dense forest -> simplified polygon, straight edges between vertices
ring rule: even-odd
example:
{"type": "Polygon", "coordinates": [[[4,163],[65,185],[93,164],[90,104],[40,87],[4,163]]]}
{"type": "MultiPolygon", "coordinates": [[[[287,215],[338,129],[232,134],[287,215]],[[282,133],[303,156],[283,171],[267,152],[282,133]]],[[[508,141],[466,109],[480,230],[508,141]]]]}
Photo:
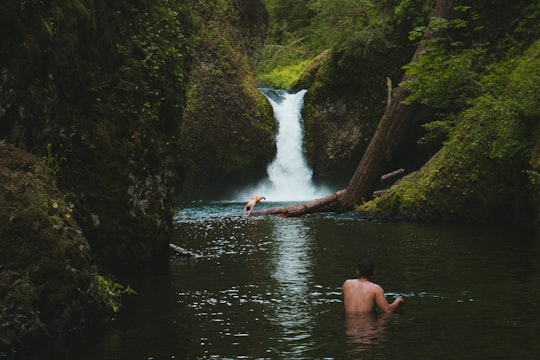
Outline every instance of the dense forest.
{"type": "Polygon", "coordinates": [[[10,311],[0,313],[0,346],[8,346],[25,339],[57,335],[68,329],[86,326],[118,308],[121,295],[132,290],[113,281],[115,271],[166,260],[172,230],[174,206],[177,199],[213,199],[236,187],[264,177],[266,166],[275,155],[275,124],[270,106],[257,87],[266,86],[295,90],[308,89],[303,110],[305,153],[317,181],[349,189],[332,210],[356,210],[366,217],[428,221],[515,222],[538,225],[540,212],[539,39],[540,2],[492,0],[286,0],[146,0],[106,2],[102,0],[8,0],[0,3],[0,307],[10,311]],[[396,183],[378,184],[381,174],[404,167],[406,175],[396,183]],[[373,190],[383,190],[382,195],[372,199],[373,190]]]}

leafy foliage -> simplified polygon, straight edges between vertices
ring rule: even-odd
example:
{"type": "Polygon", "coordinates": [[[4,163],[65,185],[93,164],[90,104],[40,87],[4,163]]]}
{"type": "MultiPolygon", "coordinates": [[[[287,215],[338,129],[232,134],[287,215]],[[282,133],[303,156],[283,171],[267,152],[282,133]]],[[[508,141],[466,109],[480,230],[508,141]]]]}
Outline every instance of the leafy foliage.
{"type": "Polygon", "coordinates": [[[128,41],[117,45],[117,51],[123,56],[126,62],[119,72],[123,75],[116,88],[118,94],[132,95],[120,100],[118,112],[129,111],[143,121],[156,121],[160,119],[172,119],[176,120],[181,117],[182,105],[177,99],[179,94],[183,93],[183,87],[186,81],[186,70],[185,63],[190,51],[181,14],[175,10],[168,1],[162,1],[157,5],[151,7],[149,11],[141,11],[134,7],[130,9],[132,13],[129,18],[133,19],[126,30],[125,37],[128,41]],[[139,81],[135,83],[123,80],[133,78],[134,74],[139,81]],[[133,99],[137,99],[136,103],[126,102],[133,99]]]}
{"type": "MultiPolygon", "coordinates": [[[[413,26],[424,24],[425,15],[431,8],[433,0],[400,0],[388,1],[366,0],[314,0],[304,1],[290,0],[286,1],[264,0],[270,14],[270,29],[258,68],[258,72],[261,77],[277,68],[284,68],[310,60],[325,50],[332,48],[344,55],[344,61],[354,56],[357,61],[368,53],[375,53],[395,61],[395,50],[410,46],[403,35],[413,26]]],[[[344,67],[350,67],[347,63],[344,67]]]]}
{"type": "Polygon", "coordinates": [[[343,0],[339,1],[319,0],[315,0],[310,2],[311,7],[317,15],[316,21],[312,27],[313,34],[313,38],[318,39],[319,46],[326,48],[343,39],[354,38],[363,38],[367,43],[371,39],[376,31],[382,31],[385,25],[373,2],[369,0],[343,0]]]}
{"type": "Polygon", "coordinates": [[[100,294],[107,304],[115,313],[119,312],[121,304],[121,299],[122,295],[130,295],[137,294],[135,290],[130,287],[129,285],[125,286],[110,279],[100,275],[96,275],[95,277],[98,289],[100,294]]]}
{"type": "Polygon", "coordinates": [[[53,178],[55,178],[58,174],[61,168],[62,163],[66,161],[66,160],[65,156],[64,156],[59,153],[54,154],[53,151],[53,147],[51,143],[47,144],[47,160],[46,158],[47,170],[48,174],[53,178]]]}
{"type": "MultiPolygon", "coordinates": [[[[455,48],[441,36],[428,41],[425,57],[418,65],[408,66],[407,70],[413,72],[415,79],[407,84],[415,91],[408,101],[417,101],[438,109],[438,119],[425,125],[431,136],[438,136],[440,140],[447,136],[444,146],[432,159],[417,172],[402,181],[385,197],[366,205],[362,209],[412,219],[461,219],[490,221],[515,217],[514,221],[530,221],[534,213],[529,206],[531,197],[538,193],[538,126],[540,102],[538,95],[540,91],[540,40],[533,39],[520,43],[516,43],[505,52],[488,55],[486,51],[474,52],[475,42],[460,44],[460,48],[455,48]],[[464,72],[470,80],[468,85],[465,80],[463,86],[466,96],[451,84],[451,74],[446,65],[455,62],[477,65],[465,66],[464,72]],[[437,82],[447,80],[449,85],[442,86],[437,82]],[[453,98],[452,102],[446,102],[445,97],[453,98]]],[[[445,31],[452,31],[444,20],[445,31]]],[[[457,74],[456,81],[464,78],[457,74]]]]}
{"type": "MultiPolygon", "coordinates": [[[[481,89],[478,81],[480,74],[482,61],[486,51],[484,44],[475,44],[470,48],[461,40],[468,32],[468,22],[460,18],[454,19],[432,18],[429,25],[416,28],[410,33],[410,39],[415,40],[424,35],[428,30],[434,36],[428,36],[424,39],[425,49],[418,61],[409,64],[403,67],[411,79],[400,85],[408,87],[412,92],[405,103],[419,102],[436,108],[447,109],[462,108],[470,97],[474,97],[481,89]]],[[[463,8],[463,11],[468,11],[468,8],[463,8]]]]}
{"type": "MultiPolygon", "coordinates": [[[[528,105],[523,102],[531,97],[524,93],[535,87],[532,83],[539,72],[529,67],[525,73],[512,72],[517,60],[511,54],[519,54],[519,50],[532,38],[518,43],[517,39],[522,37],[524,24],[530,24],[533,15],[529,13],[526,17],[510,22],[503,22],[497,31],[507,30],[502,39],[486,37],[486,33],[496,37],[497,33],[486,28],[490,24],[493,8],[486,9],[477,4],[477,9],[460,5],[454,9],[457,17],[448,19],[432,18],[428,26],[417,27],[410,32],[410,40],[417,40],[423,36],[425,49],[417,62],[408,64],[404,67],[410,79],[402,84],[411,90],[411,94],[406,101],[407,104],[418,102],[438,110],[438,115],[423,127],[428,131],[422,142],[427,142],[431,139],[445,139],[464,116],[459,114],[464,111],[465,117],[472,116],[472,112],[482,115],[482,111],[492,112],[493,118],[490,123],[497,123],[501,134],[507,134],[507,139],[501,142],[518,149],[516,142],[509,139],[516,138],[515,129],[511,130],[504,124],[513,124],[517,108],[523,106],[530,110],[534,108],[534,102],[528,105]],[[510,92],[523,95],[517,97],[509,96],[508,83],[519,85],[510,92]],[[490,51],[497,47],[507,48],[507,52],[501,51],[495,53],[490,51]],[[512,73],[513,80],[507,76],[512,73]],[[511,56],[508,61],[504,56],[511,56]],[[504,103],[504,110],[499,106],[504,103]],[[507,101],[514,102],[512,106],[507,101]]],[[[504,8],[511,13],[520,6],[508,6],[504,8]]],[[[531,34],[536,31],[529,27],[526,31],[531,34]]],[[[493,156],[502,155],[496,149],[493,156]]]]}

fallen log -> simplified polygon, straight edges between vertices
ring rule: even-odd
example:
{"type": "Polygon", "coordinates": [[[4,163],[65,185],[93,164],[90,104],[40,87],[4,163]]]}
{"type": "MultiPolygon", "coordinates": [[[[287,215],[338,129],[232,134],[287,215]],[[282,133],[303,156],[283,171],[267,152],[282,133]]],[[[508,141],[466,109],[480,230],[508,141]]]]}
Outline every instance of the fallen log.
{"type": "MultiPolygon", "coordinates": [[[[336,211],[339,207],[340,200],[347,190],[343,189],[326,196],[306,203],[289,205],[265,209],[255,210],[252,211],[251,215],[277,215],[281,217],[296,217],[312,213],[336,211]]],[[[382,175],[380,179],[382,181],[386,180],[404,173],[404,169],[399,169],[392,172],[382,175]]]]}
{"type": "Polygon", "coordinates": [[[346,190],[340,190],[329,195],[306,203],[289,205],[267,209],[253,210],[251,215],[278,215],[282,217],[294,217],[310,213],[330,211],[335,203],[339,201],[339,199],[346,190]]]}
{"type": "Polygon", "coordinates": [[[176,256],[183,257],[195,257],[196,255],[195,253],[189,250],[183,248],[174,244],[170,243],[169,244],[169,248],[176,256]]]}
{"type": "Polygon", "coordinates": [[[382,175],[380,179],[382,181],[380,182],[384,182],[386,180],[402,174],[404,173],[404,169],[402,168],[399,169],[394,171],[386,174],[382,175]]]}

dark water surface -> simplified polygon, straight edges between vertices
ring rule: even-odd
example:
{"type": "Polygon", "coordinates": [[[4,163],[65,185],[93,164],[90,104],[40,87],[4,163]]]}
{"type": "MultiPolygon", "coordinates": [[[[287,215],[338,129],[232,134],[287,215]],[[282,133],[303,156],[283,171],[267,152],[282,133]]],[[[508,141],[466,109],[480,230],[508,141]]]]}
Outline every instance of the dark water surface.
{"type": "MultiPolygon", "coordinates": [[[[439,225],[367,222],[353,215],[317,215],[288,219],[273,217],[241,218],[242,203],[189,203],[178,207],[174,242],[199,254],[195,259],[172,259],[168,267],[133,275],[130,281],[139,294],[128,298],[120,316],[106,331],[62,355],[67,359],[250,359],[261,358],[284,359],[447,359],[540,358],[540,237],[522,228],[466,225],[439,225]],[[400,313],[388,316],[367,316],[347,319],[343,316],[340,290],[344,279],[353,277],[357,259],[367,254],[377,260],[375,280],[383,286],[389,300],[398,295],[404,296],[405,303],[400,313]]],[[[257,207],[276,205],[267,203],[257,207]]]]}

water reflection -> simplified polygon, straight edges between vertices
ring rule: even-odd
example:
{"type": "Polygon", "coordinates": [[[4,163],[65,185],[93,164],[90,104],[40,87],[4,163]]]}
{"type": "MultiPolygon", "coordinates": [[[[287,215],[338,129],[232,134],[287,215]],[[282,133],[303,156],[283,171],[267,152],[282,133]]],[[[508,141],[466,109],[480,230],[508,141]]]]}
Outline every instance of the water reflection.
{"type": "Polygon", "coordinates": [[[314,322],[313,315],[307,296],[312,277],[311,271],[312,267],[312,262],[308,252],[312,240],[309,235],[309,229],[302,219],[280,219],[273,231],[276,249],[273,255],[273,262],[274,266],[271,275],[278,283],[275,289],[278,293],[274,322],[281,327],[284,335],[282,341],[290,346],[289,351],[293,354],[299,354],[314,344],[309,340],[314,322]]]}
{"type": "Polygon", "coordinates": [[[172,259],[169,268],[134,274],[130,282],[139,294],[130,298],[109,331],[98,333],[99,339],[69,350],[70,354],[55,359],[104,360],[159,359],[300,359],[446,359],[539,358],[540,345],[536,339],[540,329],[540,307],[537,300],[540,296],[540,237],[517,230],[482,226],[371,223],[341,216],[310,216],[297,219],[280,219],[272,217],[242,218],[241,213],[242,203],[196,203],[181,209],[176,217],[175,243],[196,252],[200,256],[189,259],[172,259]],[[354,274],[358,254],[369,254],[378,262],[376,279],[388,292],[387,297],[402,295],[407,302],[398,315],[354,318],[344,318],[340,289],[344,279],[354,274]]]}
{"type": "Polygon", "coordinates": [[[390,318],[396,315],[383,313],[379,314],[374,313],[353,314],[347,314],[345,317],[345,332],[350,355],[363,352],[377,348],[382,348],[386,338],[385,330],[390,318]]]}

